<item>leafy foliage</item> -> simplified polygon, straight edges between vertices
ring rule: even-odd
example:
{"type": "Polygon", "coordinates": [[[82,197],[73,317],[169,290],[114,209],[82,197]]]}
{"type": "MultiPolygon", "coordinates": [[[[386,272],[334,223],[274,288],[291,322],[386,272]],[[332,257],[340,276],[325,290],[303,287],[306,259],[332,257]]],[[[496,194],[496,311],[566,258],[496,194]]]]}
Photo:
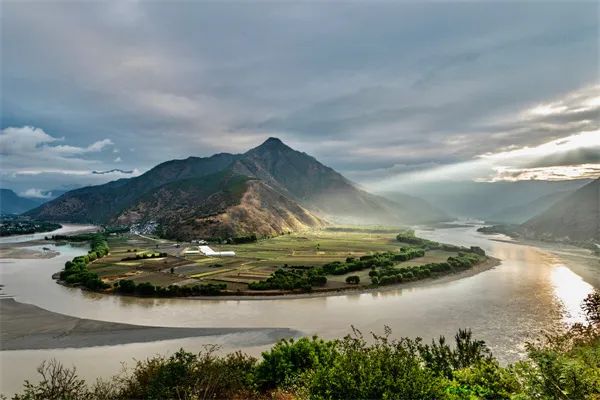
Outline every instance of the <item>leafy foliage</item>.
{"type": "MultiPolygon", "coordinates": [[[[69,284],[79,284],[89,289],[94,290],[107,289],[109,286],[102,281],[97,274],[88,270],[87,265],[91,262],[108,254],[110,250],[104,235],[100,233],[90,234],[79,235],[73,238],[76,241],[90,240],[91,248],[86,256],[77,256],[71,261],[66,261],[64,270],[60,274],[60,279],[69,284]]],[[[68,237],[69,239],[73,237],[68,237]]]]}
{"type": "Polygon", "coordinates": [[[420,339],[392,339],[389,327],[382,336],[374,335],[368,342],[358,330],[342,339],[324,340],[316,337],[282,340],[263,353],[261,361],[238,352],[224,356],[215,355],[216,347],[209,347],[197,354],[181,350],[169,357],[156,356],[137,362],[135,366],[110,380],[89,386],[77,376],[75,369],[67,369],[55,361],[43,364],[38,370],[42,377],[40,384],[25,383],[23,392],[15,396],[15,400],[102,399],[263,399],[410,399],[485,400],[567,399],[572,400],[595,399],[600,396],[600,331],[597,324],[575,326],[565,333],[549,337],[544,343],[528,346],[528,359],[507,367],[500,366],[482,341],[473,339],[470,330],[462,330],[457,333],[453,347],[442,337],[428,345],[420,339]]]}
{"type": "Polygon", "coordinates": [[[352,257],[348,257],[345,262],[337,261],[323,265],[322,268],[325,274],[337,275],[341,275],[352,272],[368,269],[391,267],[398,262],[407,261],[419,257],[423,257],[425,253],[424,249],[414,248],[408,248],[402,247],[399,252],[382,252],[363,256],[357,259],[352,257]]]}
{"type": "Polygon", "coordinates": [[[90,398],[90,394],[85,381],[77,376],[75,368],[70,369],[65,367],[54,359],[47,362],[45,361],[36,369],[40,377],[40,383],[34,384],[27,380],[24,384],[24,389],[22,394],[18,394],[13,397],[14,400],[40,400],[44,399],[55,400],[74,400],[90,398]]]}
{"type": "Polygon", "coordinates": [[[174,297],[178,296],[182,297],[193,296],[212,296],[221,294],[222,291],[226,289],[226,284],[222,283],[211,283],[188,286],[169,285],[168,287],[156,286],[148,282],[144,282],[137,284],[133,281],[124,279],[115,283],[114,288],[116,292],[123,294],[134,294],[143,296],[174,297]]]}
{"type": "MultiPolygon", "coordinates": [[[[311,291],[312,287],[325,285],[327,281],[326,275],[342,275],[371,268],[369,275],[373,284],[380,285],[398,283],[423,279],[436,275],[445,274],[470,268],[481,260],[485,256],[485,252],[479,247],[466,248],[438,243],[415,237],[413,231],[406,231],[398,234],[398,240],[418,244],[420,246],[402,247],[397,251],[390,251],[361,256],[360,258],[347,257],[345,261],[336,261],[325,264],[320,267],[290,267],[286,265],[276,271],[266,280],[248,284],[250,290],[298,290],[311,291]],[[426,249],[442,249],[446,251],[458,251],[457,256],[448,258],[446,262],[440,263],[432,263],[416,266],[397,268],[396,264],[425,256],[426,249]]],[[[360,278],[356,275],[346,277],[347,284],[360,284],[360,278]]]]}
{"type": "Polygon", "coordinates": [[[169,255],[165,252],[160,252],[158,253],[151,253],[137,254],[134,256],[130,256],[122,258],[121,261],[128,261],[145,259],[160,258],[166,257],[169,255]]]}
{"type": "Polygon", "coordinates": [[[386,266],[382,268],[372,270],[370,274],[373,284],[385,284],[398,283],[423,279],[436,275],[440,275],[467,269],[481,261],[480,256],[474,253],[466,253],[460,252],[457,256],[449,257],[446,262],[438,263],[429,263],[423,265],[399,268],[392,266],[386,266]]]}
{"type": "Polygon", "coordinates": [[[224,357],[217,357],[214,353],[217,347],[207,347],[204,351],[194,354],[180,350],[168,358],[157,356],[144,361],[138,361],[132,373],[120,380],[121,388],[118,399],[199,399],[230,398],[235,394],[240,394],[245,392],[252,393],[254,367],[257,361],[253,358],[238,352],[230,354],[224,357]]]}
{"type": "Polygon", "coordinates": [[[291,386],[297,383],[298,378],[304,373],[320,366],[328,367],[332,365],[334,361],[336,353],[337,342],[333,341],[325,341],[316,337],[311,338],[302,338],[296,341],[293,339],[280,341],[270,350],[262,353],[263,359],[256,368],[256,380],[260,388],[274,388],[280,386],[291,386]]]}
{"type": "Polygon", "coordinates": [[[420,247],[434,249],[432,248],[436,248],[440,245],[436,242],[421,238],[416,237],[413,230],[406,230],[399,233],[396,237],[397,241],[404,243],[416,245],[420,247]]]}
{"type": "Polygon", "coordinates": [[[323,271],[321,268],[299,269],[301,268],[288,269],[280,268],[264,281],[252,282],[247,286],[251,289],[256,290],[270,290],[274,289],[291,290],[299,290],[310,291],[313,286],[322,286],[326,284],[327,280],[323,271]]]}

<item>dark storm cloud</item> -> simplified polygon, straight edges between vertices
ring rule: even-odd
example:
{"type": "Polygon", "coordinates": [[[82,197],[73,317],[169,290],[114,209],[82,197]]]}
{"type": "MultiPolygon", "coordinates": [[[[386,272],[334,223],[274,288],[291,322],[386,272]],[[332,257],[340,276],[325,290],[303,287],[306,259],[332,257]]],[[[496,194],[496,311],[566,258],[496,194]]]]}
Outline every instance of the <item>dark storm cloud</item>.
{"type": "MultiPolygon", "coordinates": [[[[598,129],[598,106],[577,106],[598,97],[598,3],[481,4],[477,3],[296,3],[116,2],[2,2],[2,128],[35,127],[62,141],[62,145],[83,148],[107,139],[113,146],[61,165],[40,154],[39,175],[18,175],[29,167],[27,157],[15,155],[3,165],[9,185],[21,185],[21,191],[33,188],[52,189],[63,178],[68,182],[70,168],[79,182],[86,182],[82,171],[122,169],[143,171],[166,159],[209,154],[222,151],[239,152],[256,145],[269,136],[276,136],[358,180],[468,161],[481,154],[523,146],[534,146],[585,130],[598,129]],[[563,102],[559,111],[544,115],[523,114],[541,104],[563,102]],[[41,179],[43,169],[53,177],[41,179]]],[[[49,152],[57,143],[46,143],[43,147],[49,152]]]]}

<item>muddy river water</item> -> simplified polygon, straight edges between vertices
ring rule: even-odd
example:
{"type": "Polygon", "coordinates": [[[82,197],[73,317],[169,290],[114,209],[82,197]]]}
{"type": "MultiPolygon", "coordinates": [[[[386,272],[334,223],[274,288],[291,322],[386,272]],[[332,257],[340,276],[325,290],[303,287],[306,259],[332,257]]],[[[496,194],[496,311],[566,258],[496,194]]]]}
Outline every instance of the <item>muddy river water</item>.
{"type": "MultiPolygon", "coordinates": [[[[418,231],[419,236],[446,243],[481,247],[489,254],[501,260],[500,266],[463,279],[441,283],[433,281],[417,287],[389,289],[380,292],[354,293],[325,297],[259,300],[225,300],[153,299],[100,295],[58,285],[49,276],[61,269],[65,261],[86,251],[86,247],[45,245],[61,253],[56,257],[44,259],[0,259],[0,283],[4,285],[3,295],[52,311],[77,317],[142,325],[200,327],[289,327],[310,335],[316,334],[328,338],[343,336],[354,326],[362,331],[382,333],[385,325],[391,327],[394,336],[421,336],[427,340],[440,335],[452,336],[459,328],[470,327],[476,336],[486,341],[496,356],[504,362],[514,361],[523,355],[524,342],[539,336],[542,331],[558,328],[564,324],[583,320],[579,305],[600,279],[599,259],[562,248],[558,251],[507,241],[505,237],[479,234],[474,226],[418,231]]],[[[23,379],[35,378],[35,368],[44,359],[55,358],[68,365],[76,365],[82,377],[110,376],[120,370],[122,360],[131,364],[133,358],[140,359],[156,353],[167,354],[183,347],[194,352],[207,343],[221,344],[223,352],[239,349],[258,355],[266,346],[255,346],[254,334],[234,334],[221,336],[171,340],[157,342],[72,349],[0,351],[0,385],[2,393],[11,394],[20,387],[23,379]]]]}

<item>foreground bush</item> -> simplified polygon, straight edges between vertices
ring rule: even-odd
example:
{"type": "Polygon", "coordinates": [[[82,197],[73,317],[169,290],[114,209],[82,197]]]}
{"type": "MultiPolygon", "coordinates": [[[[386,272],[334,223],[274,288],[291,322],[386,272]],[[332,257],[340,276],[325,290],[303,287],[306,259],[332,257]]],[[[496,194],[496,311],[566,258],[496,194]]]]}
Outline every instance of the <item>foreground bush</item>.
{"type": "Polygon", "coordinates": [[[500,366],[483,341],[474,339],[469,330],[459,330],[451,347],[443,337],[426,345],[421,339],[392,339],[389,327],[383,336],[374,335],[367,341],[359,330],[340,340],[323,340],[318,338],[281,341],[263,354],[261,361],[240,352],[218,357],[213,346],[196,355],[182,350],[169,357],[158,356],[137,362],[135,367],[108,381],[99,381],[90,386],[78,377],[74,369],[67,369],[54,361],[43,364],[38,370],[42,378],[40,384],[26,382],[22,393],[15,396],[15,400],[60,399],[190,399],[431,399],[468,400],[485,399],[493,400],[558,399],[571,400],[600,399],[600,327],[598,322],[600,293],[588,296],[584,306],[590,324],[574,326],[566,332],[549,336],[542,342],[528,345],[528,359],[507,367],[500,366]]]}
{"type": "Polygon", "coordinates": [[[159,356],[143,361],[139,361],[130,375],[118,379],[120,390],[115,397],[121,399],[226,399],[238,396],[240,398],[253,396],[253,373],[256,359],[238,352],[222,357],[214,355],[216,348],[212,347],[198,354],[194,354],[181,350],[167,358],[159,356]]]}

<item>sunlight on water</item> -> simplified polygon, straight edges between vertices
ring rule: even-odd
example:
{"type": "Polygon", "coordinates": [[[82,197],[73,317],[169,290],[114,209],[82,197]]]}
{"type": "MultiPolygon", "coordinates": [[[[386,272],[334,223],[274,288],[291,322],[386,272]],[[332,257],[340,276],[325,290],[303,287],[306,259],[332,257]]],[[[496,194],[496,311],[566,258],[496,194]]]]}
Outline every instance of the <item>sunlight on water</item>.
{"type": "Polygon", "coordinates": [[[567,267],[559,264],[555,266],[551,274],[551,279],[555,295],[564,308],[564,321],[568,324],[585,321],[585,316],[581,308],[581,305],[586,296],[593,291],[593,287],[584,281],[567,267]]]}

